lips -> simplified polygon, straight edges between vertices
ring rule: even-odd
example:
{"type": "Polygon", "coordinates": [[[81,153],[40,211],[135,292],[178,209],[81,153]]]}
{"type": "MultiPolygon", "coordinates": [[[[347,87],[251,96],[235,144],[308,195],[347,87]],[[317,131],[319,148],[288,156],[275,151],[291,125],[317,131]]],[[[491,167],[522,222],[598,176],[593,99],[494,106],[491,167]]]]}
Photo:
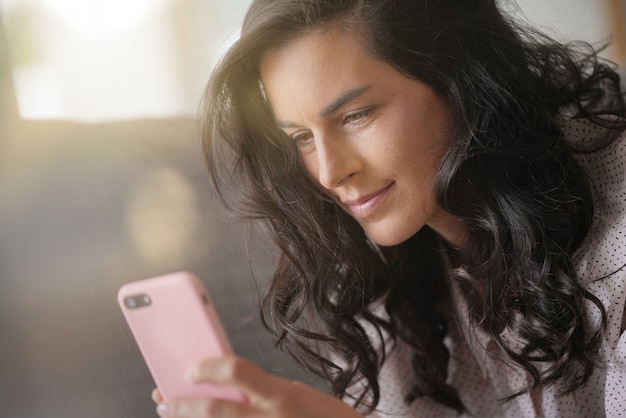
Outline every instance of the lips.
{"type": "Polygon", "coordinates": [[[356,218],[364,218],[370,216],[375,211],[386,196],[391,188],[396,183],[392,183],[375,193],[347,201],[342,201],[342,203],[348,210],[350,214],[356,218]]]}

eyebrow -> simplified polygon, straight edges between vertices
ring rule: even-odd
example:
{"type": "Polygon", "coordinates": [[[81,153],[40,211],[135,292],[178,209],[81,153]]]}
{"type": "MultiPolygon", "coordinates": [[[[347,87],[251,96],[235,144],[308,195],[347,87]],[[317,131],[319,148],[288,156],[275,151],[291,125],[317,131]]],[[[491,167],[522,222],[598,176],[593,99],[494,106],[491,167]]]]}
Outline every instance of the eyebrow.
{"type": "MultiPolygon", "coordinates": [[[[368,85],[364,86],[348,90],[343,93],[331,103],[324,108],[320,114],[322,118],[326,117],[354,99],[361,95],[372,86],[368,85]]],[[[283,128],[294,128],[299,126],[291,122],[283,121],[277,121],[278,127],[283,128]]]]}
{"type": "Polygon", "coordinates": [[[351,89],[345,92],[341,95],[334,101],[324,108],[320,115],[321,117],[325,117],[334,112],[352,100],[364,93],[368,89],[370,88],[370,84],[362,87],[351,89]]]}

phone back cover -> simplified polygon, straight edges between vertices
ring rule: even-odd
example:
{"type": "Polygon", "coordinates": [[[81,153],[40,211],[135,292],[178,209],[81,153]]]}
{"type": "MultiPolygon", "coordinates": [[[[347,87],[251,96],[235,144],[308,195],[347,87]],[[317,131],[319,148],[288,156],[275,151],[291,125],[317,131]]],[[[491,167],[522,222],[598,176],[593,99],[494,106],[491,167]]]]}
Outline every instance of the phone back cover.
{"type": "Polygon", "coordinates": [[[241,393],[232,387],[212,384],[194,384],[184,381],[184,374],[191,366],[208,357],[223,355],[233,352],[208,295],[197,278],[188,273],[182,272],[165,276],[133,282],[123,286],[118,293],[118,302],[155,381],[165,400],[170,399],[214,397],[241,402],[245,402],[241,393]],[[151,299],[151,305],[133,309],[128,308],[124,302],[125,297],[138,294],[147,294],[151,299]]]}

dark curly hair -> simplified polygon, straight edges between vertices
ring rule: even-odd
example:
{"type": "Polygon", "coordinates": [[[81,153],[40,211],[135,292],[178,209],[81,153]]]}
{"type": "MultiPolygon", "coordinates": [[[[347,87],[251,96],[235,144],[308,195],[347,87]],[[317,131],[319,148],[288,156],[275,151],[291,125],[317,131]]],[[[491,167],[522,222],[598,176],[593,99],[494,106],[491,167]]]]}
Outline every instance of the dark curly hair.
{"type": "Polygon", "coordinates": [[[261,316],[279,346],[292,354],[301,365],[328,379],[336,396],[345,396],[348,387],[360,380],[364,392],[350,395],[373,409],[379,401],[378,371],[390,347],[375,348],[366,329],[371,326],[380,334],[403,340],[412,347],[415,383],[406,400],[427,396],[460,411],[464,408],[454,388],[446,384],[449,354],[443,340],[447,333],[444,305],[447,292],[445,275],[459,281],[469,304],[473,322],[491,335],[514,363],[528,371],[534,380],[523,392],[558,382],[562,393],[569,393],[584,385],[594,368],[603,328],[585,322],[585,300],[595,305],[607,322],[601,301],[578,284],[571,258],[589,229],[593,211],[589,180],[574,156],[605,147],[624,126],[625,104],[618,77],[611,65],[600,60],[592,47],[582,43],[564,45],[505,16],[493,0],[254,0],[247,14],[241,36],[213,72],[204,97],[203,134],[205,156],[215,187],[225,204],[247,217],[264,221],[281,254],[273,279],[263,298],[261,316]],[[453,138],[436,177],[440,207],[466,222],[468,250],[456,260],[452,272],[443,271],[439,238],[426,226],[403,244],[381,249],[369,242],[360,225],[315,186],[301,166],[296,148],[276,126],[259,79],[259,62],[264,55],[301,35],[323,27],[336,27],[356,32],[371,52],[407,76],[427,83],[450,108],[453,116],[453,138]],[[582,149],[564,139],[558,123],[559,115],[588,119],[604,128],[605,135],[590,147],[582,149]],[[500,336],[505,328],[513,331],[524,341],[521,348],[510,347],[500,336]],[[382,303],[388,315],[382,317],[371,312],[373,303],[382,303]],[[234,190],[242,194],[234,203],[230,198],[234,190]],[[331,362],[330,351],[341,360],[331,362]]]}

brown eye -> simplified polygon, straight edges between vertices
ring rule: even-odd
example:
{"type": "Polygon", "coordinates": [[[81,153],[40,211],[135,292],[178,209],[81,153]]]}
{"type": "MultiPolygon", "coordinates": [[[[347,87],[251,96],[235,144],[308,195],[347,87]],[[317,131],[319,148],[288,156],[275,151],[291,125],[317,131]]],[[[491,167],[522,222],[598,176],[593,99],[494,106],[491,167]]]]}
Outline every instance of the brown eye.
{"type": "Polygon", "coordinates": [[[298,147],[303,148],[304,148],[313,144],[313,136],[310,132],[306,131],[308,132],[297,132],[291,135],[292,140],[296,143],[298,147]]]}
{"type": "Polygon", "coordinates": [[[345,116],[343,123],[346,124],[358,123],[362,121],[368,116],[372,113],[372,109],[368,109],[366,110],[360,111],[349,114],[345,116]]]}

